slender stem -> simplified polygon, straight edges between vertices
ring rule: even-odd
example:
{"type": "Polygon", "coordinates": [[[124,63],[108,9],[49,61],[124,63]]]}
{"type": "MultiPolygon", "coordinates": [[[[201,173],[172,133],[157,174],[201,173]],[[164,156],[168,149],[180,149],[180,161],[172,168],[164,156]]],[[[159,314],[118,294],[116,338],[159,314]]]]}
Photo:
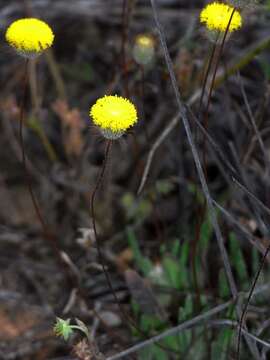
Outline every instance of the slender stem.
{"type": "MultiPolygon", "coordinates": [[[[192,255],[192,265],[194,281],[197,294],[198,304],[200,301],[200,291],[197,282],[197,275],[195,263],[196,263],[196,259],[197,249],[200,237],[201,229],[202,225],[204,221],[207,209],[206,199],[205,198],[203,204],[198,213],[196,219],[196,230],[192,248],[193,248],[192,255]]],[[[218,37],[215,41],[210,54],[210,58],[208,62],[207,67],[204,78],[202,88],[199,104],[199,117],[201,114],[203,104],[203,100],[206,88],[208,78],[210,73],[211,67],[214,62],[215,55],[217,47],[217,43],[218,37]]],[[[205,135],[203,137],[202,153],[203,151],[203,162],[202,160],[203,169],[206,180],[207,180],[207,159],[206,155],[207,145],[207,139],[205,135]]],[[[206,131],[208,130],[208,118],[204,116],[203,121],[203,126],[206,131]]],[[[196,143],[198,143],[198,128],[196,128],[196,143]]],[[[196,197],[197,195],[197,189],[196,187],[196,197]]]]}
{"type": "MultiPolygon", "coordinates": [[[[95,202],[95,198],[98,190],[102,183],[104,176],[108,160],[109,154],[111,148],[112,142],[111,140],[108,140],[106,144],[105,154],[103,164],[100,172],[94,189],[91,196],[90,203],[90,209],[93,227],[96,243],[99,259],[109,287],[118,305],[118,300],[114,291],[113,288],[108,272],[106,268],[105,262],[102,254],[101,247],[98,236],[96,227],[95,206],[94,208],[95,202]]],[[[122,307],[119,304],[120,308],[122,307]]]]}
{"type": "Polygon", "coordinates": [[[29,61],[29,81],[31,96],[32,101],[32,105],[34,109],[34,114],[37,118],[40,112],[40,98],[38,94],[37,83],[37,62],[36,64],[37,59],[35,58],[34,58],[29,61]]]}
{"type": "MultiPolygon", "coordinates": [[[[104,259],[101,249],[101,245],[98,236],[96,227],[95,206],[95,200],[97,192],[102,184],[105,172],[109,157],[110,149],[111,149],[112,141],[108,139],[105,150],[105,154],[103,164],[100,172],[94,189],[91,196],[90,203],[90,210],[92,221],[95,239],[96,239],[96,245],[101,266],[106,278],[107,283],[116,303],[117,304],[122,315],[125,320],[135,329],[143,336],[145,337],[146,335],[136,324],[133,320],[125,311],[122,307],[113,288],[112,282],[111,281],[110,276],[107,270],[104,259]]],[[[157,344],[160,348],[166,351],[174,352],[174,351],[160,344],[157,344]]]]}
{"type": "MultiPolygon", "coordinates": [[[[230,18],[223,36],[221,46],[217,56],[217,60],[215,65],[211,83],[206,109],[204,120],[204,125],[207,132],[208,125],[208,121],[209,111],[211,100],[216,78],[218,66],[219,66],[224,47],[227,35],[229,31],[229,28],[235,12],[237,8],[233,8],[230,18]]],[[[240,355],[241,330],[242,330],[245,312],[247,309],[249,299],[245,308],[240,316],[240,322],[238,338],[237,353],[237,359],[239,359],[240,355]]],[[[257,278],[255,278],[255,280],[251,289],[251,296],[255,287],[257,279],[258,279],[261,269],[262,268],[266,258],[265,257],[262,262],[261,266],[257,274],[257,278]]],[[[252,352],[253,352],[253,348],[251,342],[249,345],[252,352]]],[[[205,154],[204,152],[204,154],[204,165],[206,161],[205,154]]],[[[204,136],[204,141],[206,141],[206,139],[204,136]]],[[[268,252],[266,250],[266,257],[268,252]]],[[[269,249],[270,251],[270,247],[269,245],[269,249]]]]}
{"type": "MultiPolygon", "coordinates": [[[[213,202],[207,183],[200,160],[197,148],[192,136],[188,118],[187,110],[182,100],[173,67],[173,65],[166,42],[165,34],[158,15],[156,0],[150,0],[153,12],[155,22],[160,41],[164,54],[165,59],[177,104],[179,112],[187,137],[188,142],[190,147],[201,184],[203,193],[207,201],[210,219],[216,236],[228,282],[233,298],[236,298],[238,293],[228,256],[221,231],[217,219],[213,202]]],[[[258,350],[250,341],[247,337],[246,340],[252,353],[256,359],[259,359],[258,350]]],[[[239,308],[237,306],[237,312],[239,312],[239,308]]]]}
{"type": "Polygon", "coordinates": [[[39,137],[50,160],[53,162],[57,161],[58,157],[53,147],[48,138],[39,121],[41,106],[41,99],[38,93],[37,65],[37,60],[38,59],[34,58],[29,60],[29,83],[32,102],[33,112],[33,118],[27,123],[28,127],[32,129],[37,135],[39,137]]]}
{"type": "Polygon", "coordinates": [[[106,278],[107,283],[114,298],[116,303],[118,306],[124,318],[126,318],[128,322],[132,325],[137,329],[137,325],[133,325],[133,321],[130,321],[128,316],[122,308],[115,292],[108,272],[105,263],[103,255],[101,250],[101,246],[97,232],[96,224],[95,207],[95,200],[97,192],[102,184],[106,168],[107,162],[108,164],[109,155],[112,143],[112,140],[108,140],[106,144],[104,159],[102,167],[100,172],[94,189],[91,196],[90,203],[90,210],[92,221],[94,233],[95,237],[99,260],[106,278]]]}
{"type": "MultiPolygon", "coordinates": [[[[231,14],[230,18],[223,36],[221,45],[217,54],[217,59],[215,64],[209,93],[207,103],[206,109],[203,121],[205,129],[206,129],[206,132],[208,128],[209,110],[213,91],[218,67],[219,66],[224,47],[226,39],[232,19],[236,9],[234,8],[231,14]]],[[[206,177],[207,179],[206,162],[206,137],[204,137],[203,144],[203,165],[206,177]]],[[[218,39],[218,37],[215,42],[215,47],[216,49],[218,39]]],[[[213,56],[214,58],[214,54],[213,52],[213,56]]]]}
{"type": "Polygon", "coordinates": [[[27,92],[28,66],[29,62],[28,58],[25,62],[24,76],[23,81],[23,95],[21,104],[20,108],[19,127],[19,139],[21,148],[22,156],[22,162],[24,169],[26,177],[27,183],[28,188],[34,208],[37,216],[44,230],[45,228],[46,230],[46,225],[44,220],[42,216],[32,188],[32,183],[31,185],[30,177],[26,163],[26,156],[24,143],[23,132],[24,115],[25,111],[26,97],[27,92]]]}
{"type": "MultiPolygon", "coordinates": [[[[217,47],[217,39],[214,47],[216,51],[217,48],[217,59],[216,63],[214,67],[214,71],[212,79],[211,86],[207,102],[207,105],[206,112],[203,118],[203,125],[206,131],[208,130],[209,120],[208,116],[211,98],[212,89],[216,75],[217,69],[219,64],[220,58],[222,52],[222,48],[217,47]]],[[[207,179],[207,141],[205,135],[203,138],[203,146],[202,144],[203,152],[203,166],[206,179],[207,179]]],[[[213,53],[213,58],[212,62],[214,62],[214,57],[215,53],[213,53]]],[[[205,203],[204,205],[204,209],[206,209],[205,203]]],[[[203,211],[203,214],[205,214],[205,211],[203,211]]],[[[203,89],[204,93],[205,89],[203,89]]],[[[206,84],[203,85],[206,86],[206,84]]],[[[202,95],[203,97],[203,92],[202,95]]]]}
{"type": "MultiPolygon", "coordinates": [[[[240,318],[239,325],[238,337],[237,342],[237,353],[236,360],[240,359],[241,347],[241,335],[243,331],[243,326],[245,318],[248,308],[249,304],[255,290],[257,281],[258,281],[260,274],[264,266],[268,256],[270,252],[270,246],[269,244],[265,251],[262,259],[250,289],[248,297],[240,318]]],[[[270,210],[246,188],[242,185],[235,179],[233,177],[233,180],[240,188],[242,190],[247,194],[268,214],[270,214],[270,210]]]]}
{"type": "MultiPolygon", "coordinates": [[[[194,284],[196,291],[196,301],[199,308],[200,302],[200,290],[198,284],[197,272],[196,263],[196,259],[197,249],[200,238],[200,233],[202,224],[205,216],[206,206],[206,201],[204,200],[203,208],[200,208],[197,212],[195,228],[195,235],[193,241],[192,240],[191,258],[193,277],[194,284]]],[[[214,55],[216,50],[217,40],[216,40],[211,50],[210,55],[207,62],[207,66],[203,78],[203,82],[201,94],[199,102],[199,115],[200,115],[202,108],[204,95],[205,93],[207,81],[209,76],[212,64],[214,59],[214,55]]],[[[204,134],[203,148],[204,172],[207,177],[206,160],[205,154],[206,150],[206,136],[204,134]]],[[[198,129],[196,126],[195,135],[195,141],[198,145],[199,138],[198,137],[198,129]]],[[[199,198],[198,197],[198,191],[196,187],[195,199],[199,198]]]]}
{"type": "Polygon", "coordinates": [[[62,99],[66,100],[67,99],[66,90],[65,84],[58,64],[56,60],[55,59],[53,51],[50,47],[45,53],[46,58],[48,65],[50,71],[54,81],[55,81],[55,84],[58,95],[59,98],[62,99]]]}
{"type": "Polygon", "coordinates": [[[261,272],[263,268],[269,253],[270,253],[270,246],[269,244],[264,254],[260,264],[259,269],[258,269],[254,279],[245,305],[241,315],[239,323],[239,327],[237,343],[237,347],[236,360],[240,360],[241,342],[241,337],[243,330],[243,325],[245,317],[250,301],[252,297],[258,280],[261,272]]]}
{"type": "Polygon", "coordinates": [[[201,94],[199,102],[199,113],[202,108],[203,100],[206,88],[207,81],[209,76],[211,67],[214,59],[214,55],[216,50],[217,42],[217,38],[214,43],[211,51],[210,56],[205,73],[203,83],[201,94]]]}
{"type": "Polygon", "coordinates": [[[232,19],[236,10],[235,7],[232,12],[227,26],[223,36],[222,41],[218,55],[216,63],[213,74],[212,81],[210,87],[210,89],[207,104],[205,117],[208,117],[209,109],[215,82],[216,77],[217,73],[218,65],[219,67],[220,62],[224,47],[227,36],[232,19]]]}
{"type": "MultiPolygon", "coordinates": [[[[217,73],[218,66],[219,66],[225,42],[229,29],[235,10],[235,8],[234,8],[231,15],[226,29],[223,36],[221,45],[218,52],[217,53],[217,57],[216,64],[215,64],[209,93],[207,103],[205,114],[203,120],[203,124],[207,132],[208,126],[208,121],[209,111],[214,85],[217,73]]],[[[206,138],[204,135],[203,142],[203,166],[205,174],[206,180],[207,178],[207,170],[206,161],[207,163],[206,154],[206,138]]],[[[213,62],[214,60],[215,51],[217,47],[217,45],[219,34],[218,34],[217,38],[216,38],[214,47],[211,55],[212,57],[211,61],[213,62]]],[[[203,89],[201,97],[200,106],[201,108],[201,104],[202,98],[205,90],[207,79],[206,77],[204,85],[203,83],[203,89]]],[[[210,71],[210,68],[207,70],[210,71]]]]}
{"type": "Polygon", "coordinates": [[[19,126],[19,139],[22,157],[22,163],[24,170],[27,185],[31,200],[37,217],[42,227],[43,233],[46,238],[50,244],[55,255],[59,262],[63,267],[66,273],[65,264],[62,258],[60,249],[58,248],[56,239],[54,235],[49,231],[46,223],[43,216],[34,192],[32,184],[31,176],[27,167],[26,154],[24,142],[23,131],[23,125],[25,121],[25,111],[28,80],[28,68],[29,62],[28,58],[25,62],[24,76],[23,81],[23,94],[21,103],[20,107],[19,126]]]}
{"type": "Polygon", "coordinates": [[[180,95],[178,86],[176,78],[174,73],[172,61],[166,44],[165,35],[161,25],[157,11],[156,0],[150,0],[152,6],[154,17],[160,40],[163,50],[165,59],[173,88],[179,111],[179,114],[183,123],[187,137],[192,153],[199,177],[202,187],[203,192],[206,198],[211,220],[217,239],[224,265],[227,277],[233,297],[237,297],[237,290],[235,282],[233,276],[227,252],[225,247],[224,242],[218,222],[212,200],[206,180],[203,171],[199,156],[198,151],[193,139],[187,115],[187,112],[180,95]]]}

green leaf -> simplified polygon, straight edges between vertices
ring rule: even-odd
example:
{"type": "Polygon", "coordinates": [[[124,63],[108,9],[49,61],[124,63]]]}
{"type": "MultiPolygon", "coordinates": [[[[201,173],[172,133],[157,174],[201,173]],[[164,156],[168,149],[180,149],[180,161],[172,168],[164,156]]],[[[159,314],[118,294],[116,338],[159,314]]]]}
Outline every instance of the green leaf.
{"type": "Polygon", "coordinates": [[[163,329],[164,325],[164,322],[154,315],[142,314],[140,320],[140,327],[143,332],[147,334],[153,331],[154,330],[159,330],[163,329]]]}
{"type": "Polygon", "coordinates": [[[169,256],[165,256],[167,257],[164,257],[162,262],[164,270],[165,278],[167,279],[168,285],[176,289],[179,289],[180,287],[180,272],[179,265],[176,260],[175,260],[169,256]]]}
{"type": "Polygon", "coordinates": [[[225,274],[224,269],[221,269],[219,273],[219,293],[222,298],[226,298],[229,297],[230,293],[230,290],[228,285],[227,278],[225,274]]]}
{"type": "Polygon", "coordinates": [[[179,254],[181,246],[180,245],[180,239],[176,239],[173,243],[171,250],[172,255],[176,258],[179,254]]]}
{"type": "MultiPolygon", "coordinates": [[[[193,312],[193,304],[192,297],[191,295],[187,295],[185,299],[185,301],[183,307],[180,307],[178,313],[178,323],[183,322],[187,320],[192,316],[193,312]]],[[[179,336],[179,341],[182,352],[186,352],[187,351],[192,339],[192,332],[191,330],[187,330],[185,331],[180,333],[179,336]]]]}
{"type": "Polygon", "coordinates": [[[229,238],[229,244],[231,259],[233,265],[236,270],[237,275],[240,281],[245,282],[246,282],[248,278],[248,274],[246,266],[241,247],[240,246],[239,242],[235,235],[232,233],[230,233],[229,238]]]}
{"type": "Polygon", "coordinates": [[[180,288],[187,288],[189,284],[188,260],[189,258],[189,244],[186,240],[181,247],[180,250],[181,252],[179,262],[179,280],[180,288]]]}
{"type": "Polygon", "coordinates": [[[139,359],[142,360],[167,360],[169,359],[168,356],[164,350],[163,350],[159,347],[155,345],[153,345],[139,352],[139,359]]]}
{"type": "Polygon", "coordinates": [[[225,329],[219,332],[216,342],[215,340],[212,345],[213,359],[225,360],[229,357],[227,351],[229,346],[235,330],[234,330],[230,328],[225,328],[225,329]]]}
{"type": "Polygon", "coordinates": [[[134,257],[136,263],[140,271],[141,270],[147,276],[153,267],[152,263],[151,262],[148,258],[144,257],[141,252],[139,246],[137,239],[133,231],[129,228],[127,231],[128,239],[129,246],[131,247],[134,257]]]}
{"type": "Polygon", "coordinates": [[[202,250],[206,250],[208,247],[213,230],[211,222],[208,220],[210,219],[206,219],[203,223],[201,228],[200,239],[200,249],[202,250]]]}
{"type": "Polygon", "coordinates": [[[182,266],[186,266],[188,260],[189,254],[189,244],[186,240],[181,247],[181,249],[180,262],[182,266]]]}
{"type": "Polygon", "coordinates": [[[181,349],[178,335],[173,335],[175,336],[169,336],[165,338],[164,339],[163,341],[164,345],[172,350],[179,352],[181,351],[181,349]]]}

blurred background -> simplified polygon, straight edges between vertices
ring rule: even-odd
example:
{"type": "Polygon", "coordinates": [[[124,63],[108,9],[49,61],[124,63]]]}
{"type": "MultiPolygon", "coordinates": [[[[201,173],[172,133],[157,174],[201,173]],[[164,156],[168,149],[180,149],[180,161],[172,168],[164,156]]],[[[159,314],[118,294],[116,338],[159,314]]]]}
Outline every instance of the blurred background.
{"type": "MultiPolygon", "coordinates": [[[[190,149],[179,116],[174,94],[153,18],[150,0],[7,0],[0,0],[0,80],[1,84],[0,115],[0,360],[26,360],[103,359],[232,299],[219,250],[190,149]],[[89,109],[97,99],[106,94],[117,94],[128,98],[136,105],[139,115],[138,124],[113,144],[104,178],[96,199],[96,223],[103,254],[114,290],[122,309],[117,305],[103,273],[96,249],[90,214],[90,199],[104,158],[105,140],[89,118],[89,109]],[[48,22],[55,34],[54,46],[29,64],[26,97],[24,104],[23,132],[29,177],[25,174],[19,137],[19,120],[24,91],[25,59],[14,52],[5,41],[5,31],[11,22],[22,17],[36,17],[48,22]],[[83,349],[81,334],[76,334],[67,342],[55,336],[53,329],[56,317],[79,319],[89,328],[93,352],[83,349]],[[42,228],[29,193],[29,184],[32,185],[46,229],[42,228]],[[137,325],[132,328],[122,312],[127,312],[137,325]]],[[[190,0],[156,0],[181,95],[190,110],[189,121],[211,192],[236,286],[244,302],[269,241],[270,185],[269,179],[270,51],[270,1],[248,4],[241,0],[243,27],[226,41],[218,68],[206,124],[204,120],[210,81],[206,85],[206,94],[200,107],[200,94],[207,65],[213,45],[199,19],[200,10],[209,2],[190,0]],[[199,130],[194,117],[203,124],[217,146],[210,145],[199,130]],[[255,194],[254,199],[241,185],[255,194]]],[[[230,306],[215,318],[230,321],[228,326],[199,323],[196,327],[167,338],[158,346],[150,346],[126,359],[234,359],[236,346],[235,306],[232,301],[230,306]]],[[[270,335],[269,282],[268,257],[257,285],[257,295],[253,297],[247,317],[247,325],[251,333],[267,341],[270,335]]],[[[267,359],[268,346],[254,342],[261,359],[267,359]]],[[[252,357],[243,340],[241,360],[252,357]]],[[[213,62],[218,60],[219,45],[213,62]]]]}

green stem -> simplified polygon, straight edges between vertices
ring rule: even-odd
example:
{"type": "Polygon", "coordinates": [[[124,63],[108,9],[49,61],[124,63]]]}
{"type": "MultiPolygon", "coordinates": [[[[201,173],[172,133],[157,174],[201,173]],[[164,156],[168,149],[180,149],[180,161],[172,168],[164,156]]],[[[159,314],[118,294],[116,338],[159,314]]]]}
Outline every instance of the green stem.
{"type": "Polygon", "coordinates": [[[56,162],[58,161],[58,157],[54,149],[42,127],[38,121],[35,120],[37,119],[30,119],[27,124],[31,130],[32,129],[35,132],[40,139],[47,153],[49,158],[52,162],[56,162]]]}

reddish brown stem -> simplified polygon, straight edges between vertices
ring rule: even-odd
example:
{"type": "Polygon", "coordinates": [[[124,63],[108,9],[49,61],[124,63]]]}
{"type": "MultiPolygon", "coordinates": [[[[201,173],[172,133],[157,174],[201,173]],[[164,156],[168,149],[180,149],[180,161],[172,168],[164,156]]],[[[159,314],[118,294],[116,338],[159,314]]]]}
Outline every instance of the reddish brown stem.
{"type": "Polygon", "coordinates": [[[241,338],[244,320],[246,315],[249,304],[255,289],[257,281],[258,281],[260,274],[264,266],[269,253],[270,253],[270,246],[269,244],[264,254],[262,259],[258,270],[256,274],[249,293],[246,303],[242,312],[241,317],[239,323],[239,329],[237,343],[237,347],[236,360],[240,360],[241,342],[241,338]]]}
{"type": "Polygon", "coordinates": [[[209,76],[212,65],[214,58],[215,50],[216,52],[217,41],[218,37],[215,41],[211,51],[210,56],[205,73],[204,77],[203,82],[202,90],[199,103],[199,114],[202,108],[203,100],[206,88],[207,81],[209,76]]]}
{"type": "MultiPolygon", "coordinates": [[[[197,211],[195,233],[195,237],[192,242],[191,257],[192,269],[194,285],[196,290],[196,303],[199,311],[200,303],[200,290],[198,284],[197,276],[196,261],[197,249],[200,238],[201,228],[205,217],[206,207],[206,201],[204,200],[203,206],[197,211]]],[[[210,53],[210,57],[208,61],[203,81],[202,90],[199,103],[199,114],[201,113],[203,104],[203,100],[206,88],[207,82],[210,72],[213,63],[216,50],[218,36],[212,48],[210,53]]],[[[203,139],[203,169],[207,179],[206,156],[206,136],[203,139]]],[[[196,128],[196,142],[198,142],[198,128],[196,128]]],[[[198,198],[197,189],[196,190],[195,198],[198,198]]],[[[207,124],[204,124],[204,127],[207,128],[207,124]]]]}
{"type": "MultiPolygon", "coordinates": [[[[45,221],[33,189],[32,180],[27,165],[27,160],[24,141],[23,132],[23,126],[25,119],[25,110],[27,93],[28,77],[28,66],[29,62],[28,58],[25,62],[25,65],[23,81],[23,89],[22,100],[20,105],[19,128],[19,140],[21,149],[22,157],[22,163],[24,171],[27,186],[30,196],[37,218],[41,225],[44,237],[49,243],[52,250],[60,265],[63,269],[64,274],[70,279],[71,279],[70,273],[67,271],[66,264],[63,259],[61,255],[61,251],[58,246],[56,238],[50,231],[45,221]]],[[[73,283],[73,277],[72,280],[73,283]]]]}
{"type": "MultiPolygon", "coordinates": [[[[217,58],[215,64],[209,92],[205,114],[203,120],[203,124],[206,131],[208,128],[208,117],[211,100],[217,72],[218,67],[220,63],[226,39],[229,29],[235,10],[234,8],[229,20],[228,24],[222,39],[221,45],[217,54],[217,58]]],[[[197,300],[199,305],[200,294],[199,289],[197,282],[196,264],[196,258],[197,248],[200,237],[201,229],[205,216],[207,207],[206,200],[204,200],[203,206],[201,211],[199,212],[198,221],[196,225],[196,236],[193,243],[192,252],[192,265],[194,281],[195,286],[197,295],[197,300]]],[[[202,88],[202,92],[200,97],[199,108],[200,112],[202,110],[203,100],[207,84],[207,82],[210,72],[212,66],[214,62],[215,55],[217,48],[217,42],[220,34],[218,34],[214,44],[211,52],[210,57],[206,71],[202,88]]],[[[207,180],[207,166],[206,143],[206,135],[203,138],[203,170],[207,180]]]]}
{"type": "Polygon", "coordinates": [[[91,196],[90,203],[90,209],[93,227],[97,250],[98,252],[99,261],[102,267],[103,272],[105,275],[107,283],[112,294],[124,318],[133,326],[138,330],[137,326],[131,321],[130,321],[129,317],[122,308],[115,292],[113,288],[111,280],[105,264],[104,258],[102,253],[100,241],[97,232],[96,226],[95,207],[95,201],[96,195],[102,183],[104,176],[109,157],[109,155],[112,143],[112,140],[108,140],[106,144],[104,159],[101,170],[98,177],[96,184],[91,196]]]}
{"type": "MultiPolygon", "coordinates": [[[[97,192],[102,184],[104,177],[105,172],[109,157],[110,149],[111,149],[112,141],[108,140],[106,145],[104,159],[103,164],[90,200],[90,210],[92,221],[94,233],[96,241],[96,245],[98,253],[99,260],[106,278],[107,283],[116,303],[118,306],[121,313],[123,317],[133,328],[137,330],[139,334],[145,338],[146,334],[139,328],[133,320],[126,312],[122,307],[113,288],[113,287],[108,270],[107,271],[101,248],[101,245],[98,236],[96,226],[95,209],[94,204],[95,206],[95,200],[97,192]]],[[[166,351],[174,352],[174,351],[162,345],[157,344],[160,348],[166,351]]]]}

